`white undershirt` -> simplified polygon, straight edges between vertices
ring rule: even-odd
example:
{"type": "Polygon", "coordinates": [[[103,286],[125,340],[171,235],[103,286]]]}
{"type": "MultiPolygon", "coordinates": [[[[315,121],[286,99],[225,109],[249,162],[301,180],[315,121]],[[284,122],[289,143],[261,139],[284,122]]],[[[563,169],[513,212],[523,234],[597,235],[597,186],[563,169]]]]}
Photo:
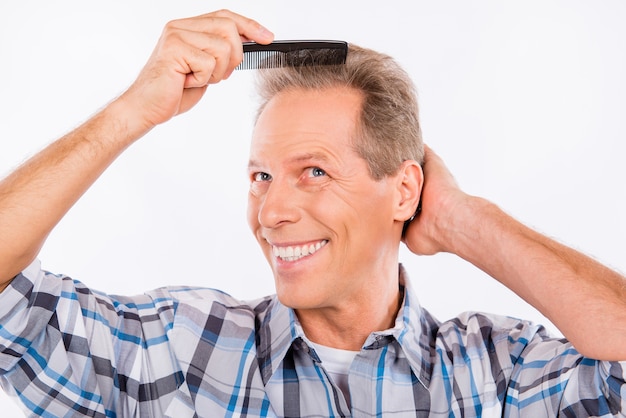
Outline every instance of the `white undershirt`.
{"type": "Polygon", "coordinates": [[[311,343],[321,361],[324,368],[330,376],[332,380],[341,390],[349,406],[350,402],[348,378],[349,370],[352,363],[359,351],[352,351],[334,348],[321,345],[315,343],[311,343]]]}

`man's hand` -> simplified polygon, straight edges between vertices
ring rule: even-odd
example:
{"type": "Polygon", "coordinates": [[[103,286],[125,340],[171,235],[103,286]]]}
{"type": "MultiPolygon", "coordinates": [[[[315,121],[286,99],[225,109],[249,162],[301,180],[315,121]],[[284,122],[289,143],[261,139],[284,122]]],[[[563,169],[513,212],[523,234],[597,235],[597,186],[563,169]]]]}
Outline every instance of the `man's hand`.
{"type": "Polygon", "coordinates": [[[255,21],[227,10],[223,10],[191,18],[171,21],[166,26],[149,60],[131,87],[118,100],[131,115],[130,121],[137,124],[138,131],[142,133],[178,114],[185,112],[191,108],[200,100],[209,84],[214,84],[228,78],[243,57],[242,41],[253,41],[264,44],[273,41],[273,34],[255,21]]]}
{"type": "Polygon", "coordinates": [[[452,225],[455,212],[470,196],[466,195],[458,186],[454,178],[440,157],[426,145],[425,147],[425,157],[423,166],[424,174],[424,184],[421,199],[421,211],[410,224],[404,237],[404,242],[413,253],[420,255],[431,255],[441,252],[453,252],[448,230],[452,225]]]}

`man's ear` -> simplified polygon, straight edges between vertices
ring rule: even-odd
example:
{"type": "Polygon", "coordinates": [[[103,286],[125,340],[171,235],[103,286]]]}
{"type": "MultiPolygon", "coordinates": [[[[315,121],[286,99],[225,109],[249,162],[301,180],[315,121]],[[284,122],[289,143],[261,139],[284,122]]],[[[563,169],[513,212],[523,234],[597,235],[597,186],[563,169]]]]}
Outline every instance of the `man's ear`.
{"type": "Polygon", "coordinates": [[[398,200],[397,200],[395,221],[404,222],[410,220],[416,213],[419,203],[424,180],[423,172],[420,164],[413,160],[407,160],[402,163],[397,175],[398,200]]]}

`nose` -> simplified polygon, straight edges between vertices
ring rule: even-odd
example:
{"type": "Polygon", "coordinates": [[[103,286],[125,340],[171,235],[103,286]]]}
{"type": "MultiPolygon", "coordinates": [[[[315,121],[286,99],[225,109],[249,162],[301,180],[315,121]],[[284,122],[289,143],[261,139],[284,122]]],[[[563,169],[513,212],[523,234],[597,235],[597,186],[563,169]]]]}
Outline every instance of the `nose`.
{"type": "Polygon", "coordinates": [[[275,228],[285,224],[297,222],[300,218],[300,213],[297,202],[297,189],[286,181],[281,181],[274,179],[269,185],[265,193],[260,198],[260,204],[258,208],[258,220],[261,226],[268,228],[275,228]]]}

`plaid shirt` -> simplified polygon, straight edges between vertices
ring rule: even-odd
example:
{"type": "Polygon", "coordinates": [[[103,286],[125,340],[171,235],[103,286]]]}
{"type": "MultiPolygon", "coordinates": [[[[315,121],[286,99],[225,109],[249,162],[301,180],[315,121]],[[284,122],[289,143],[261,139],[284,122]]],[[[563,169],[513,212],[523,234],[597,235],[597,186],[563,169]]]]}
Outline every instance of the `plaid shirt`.
{"type": "Polygon", "coordinates": [[[293,311],[281,305],[274,296],[243,303],[215,290],[178,287],[162,288],[134,298],[109,296],[95,292],[73,280],[41,271],[37,261],[16,278],[0,296],[0,378],[5,391],[18,398],[31,416],[143,416],[152,417],[285,416],[328,417],[332,416],[529,417],[563,416],[568,417],[614,416],[626,409],[625,362],[603,362],[582,357],[567,341],[549,338],[543,328],[524,321],[469,312],[441,324],[419,305],[401,268],[399,282],[406,296],[393,329],[371,334],[351,366],[349,378],[351,405],[349,409],[341,391],[330,381],[322,363],[305,336],[293,311]]]}

